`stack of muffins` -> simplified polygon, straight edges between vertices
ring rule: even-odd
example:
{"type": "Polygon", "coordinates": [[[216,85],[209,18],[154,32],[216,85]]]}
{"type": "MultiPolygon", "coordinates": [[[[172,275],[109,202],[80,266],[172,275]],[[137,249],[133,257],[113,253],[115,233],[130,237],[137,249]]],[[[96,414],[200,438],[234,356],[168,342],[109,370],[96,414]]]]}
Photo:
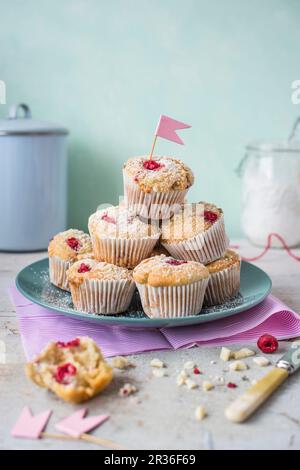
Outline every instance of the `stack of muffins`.
{"type": "Polygon", "coordinates": [[[237,294],[240,286],[240,257],[233,251],[228,249],[229,243],[225,228],[223,211],[214,205],[204,202],[190,204],[185,202],[186,194],[194,182],[193,172],[181,161],[171,157],[140,157],[129,159],[123,168],[125,204],[100,210],[90,216],[88,226],[90,235],[72,229],[55,236],[49,246],[50,281],[59,288],[71,291],[74,307],[81,311],[97,314],[114,314],[126,311],[137,287],[145,314],[150,317],[172,318],[200,314],[203,305],[208,306],[222,304],[237,294]]]}

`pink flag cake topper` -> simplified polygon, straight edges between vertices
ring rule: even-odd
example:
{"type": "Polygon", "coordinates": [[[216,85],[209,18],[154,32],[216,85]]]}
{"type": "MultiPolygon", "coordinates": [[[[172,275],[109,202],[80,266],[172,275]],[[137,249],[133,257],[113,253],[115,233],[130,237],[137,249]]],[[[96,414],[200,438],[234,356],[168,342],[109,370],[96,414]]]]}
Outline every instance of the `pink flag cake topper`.
{"type": "Polygon", "coordinates": [[[83,434],[88,432],[97,427],[109,418],[109,415],[102,415],[87,417],[85,417],[87,413],[87,408],[82,408],[71,415],[65,418],[55,425],[56,429],[76,438],[80,437],[83,434]]]}
{"type": "Polygon", "coordinates": [[[161,114],[155,133],[155,135],[182,145],[184,144],[183,140],[177,135],[176,130],[190,128],[191,126],[189,125],[161,114]]]}
{"type": "Polygon", "coordinates": [[[47,424],[52,413],[52,411],[50,410],[45,411],[35,416],[33,416],[29,407],[24,407],[16,423],[11,431],[11,435],[15,437],[19,437],[31,439],[36,439],[40,438],[42,432],[45,428],[47,424]]]}

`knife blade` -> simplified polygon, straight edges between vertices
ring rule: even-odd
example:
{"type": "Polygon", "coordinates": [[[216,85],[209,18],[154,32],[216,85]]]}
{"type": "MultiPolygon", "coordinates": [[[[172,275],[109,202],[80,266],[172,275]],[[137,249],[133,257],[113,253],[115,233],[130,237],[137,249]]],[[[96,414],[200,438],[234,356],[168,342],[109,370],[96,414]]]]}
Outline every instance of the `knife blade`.
{"type": "Polygon", "coordinates": [[[282,358],[278,360],[274,368],[268,373],[253,385],[242,395],[226,408],[225,412],[225,416],[231,421],[240,423],[244,421],[257,410],[262,403],[292,374],[300,368],[300,341],[298,340],[292,343],[290,348],[282,358]]]}

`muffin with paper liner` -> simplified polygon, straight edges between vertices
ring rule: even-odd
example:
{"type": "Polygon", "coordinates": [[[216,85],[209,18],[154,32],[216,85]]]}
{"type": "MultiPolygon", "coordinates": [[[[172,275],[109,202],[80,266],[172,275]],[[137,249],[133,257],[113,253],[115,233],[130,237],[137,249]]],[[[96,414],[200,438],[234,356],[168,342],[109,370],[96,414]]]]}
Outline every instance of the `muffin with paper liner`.
{"type": "Polygon", "coordinates": [[[162,244],[170,254],[176,258],[184,260],[193,260],[205,264],[211,263],[224,255],[229,245],[229,240],[225,231],[223,210],[212,204],[205,202],[198,202],[200,203],[183,204],[179,212],[175,214],[173,218],[162,223],[162,238],[161,240],[162,244]]]}
{"type": "Polygon", "coordinates": [[[123,175],[125,199],[126,203],[130,210],[146,219],[155,220],[168,218],[179,210],[180,206],[184,201],[189,188],[194,184],[194,177],[191,169],[180,160],[172,157],[162,156],[155,156],[150,160],[147,156],[143,156],[129,159],[125,164],[123,170],[123,175]]]}
{"type": "Polygon", "coordinates": [[[177,260],[170,256],[160,255],[142,261],[133,271],[133,278],[135,281],[140,295],[143,308],[146,315],[152,318],[174,318],[199,314],[201,310],[205,293],[209,280],[209,272],[205,266],[198,262],[192,261],[177,260]]]}
{"type": "Polygon", "coordinates": [[[67,271],[72,264],[83,257],[92,257],[92,245],[90,236],[82,231],[75,229],[71,229],[59,233],[53,237],[49,244],[48,250],[49,260],[49,268],[50,282],[61,289],[69,291],[69,287],[67,279],[67,271]]]}
{"type": "Polygon", "coordinates": [[[105,262],[100,262],[90,259],[84,259],[73,264],[67,273],[72,299],[75,309],[84,312],[98,314],[116,314],[126,311],[130,304],[135,290],[135,284],[133,280],[131,272],[127,269],[105,262]]]}
{"type": "Polygon", "coordinates": [[[211,306],[221,304],[233,297],[238,293],[240,286],[240,277],[241,263],[240,256],[232,250],[227,250],[224,256],[206,266],[210,274],[209,282],[206,291],[204,301],[205,306],[211,306]]]}
{"type": "Polygon", "coordinates": [[[135,267],[141,261],[149,256],[156,244],[160,236],[160,230],[158,226],[154,224],[151,225],[140,220],[139,217],[131,213],[126,207],[116,206],[100,210],[90,216],[88,224],[93,246],[94,257],[98,260],[105,261],[122,267],[131,268],[135,267]]]}

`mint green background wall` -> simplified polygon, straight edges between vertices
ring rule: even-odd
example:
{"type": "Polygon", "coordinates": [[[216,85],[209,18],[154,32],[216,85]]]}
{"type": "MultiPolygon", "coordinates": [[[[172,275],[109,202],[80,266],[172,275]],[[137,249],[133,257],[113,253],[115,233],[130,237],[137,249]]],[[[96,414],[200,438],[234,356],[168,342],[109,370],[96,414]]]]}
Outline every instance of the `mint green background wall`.
{"type": "MultiPolygon", "coordinates": [[[[148,152],[159,114],[163,113],[192,124],[193,128],[181,133],[186,145],[182,147],[160,139],[157,152],[182,157],[195,171],[196,183],[189,195],[190,199],[206,199],[220,204],[225,209],[230,235],[240,234],[241,185],[233,171],[243,154],[244,143],[261,137],[284,138],[300,108],[291,103],[291,81],[300,78],[299,56],[300,46],[300,0],[39,0],[0,0],[0,79],[7,81],[7,104],[22,101],[30,103],[35,117],[60,122],[70,128],[69,221],[72,226],[85,227],[87,216],[102,202],[116,203],[122,191],[121,166],[128,157],[148,152]]],[[[1,118],[7,114],[7,105],[0,107],[1,118]]]]}

